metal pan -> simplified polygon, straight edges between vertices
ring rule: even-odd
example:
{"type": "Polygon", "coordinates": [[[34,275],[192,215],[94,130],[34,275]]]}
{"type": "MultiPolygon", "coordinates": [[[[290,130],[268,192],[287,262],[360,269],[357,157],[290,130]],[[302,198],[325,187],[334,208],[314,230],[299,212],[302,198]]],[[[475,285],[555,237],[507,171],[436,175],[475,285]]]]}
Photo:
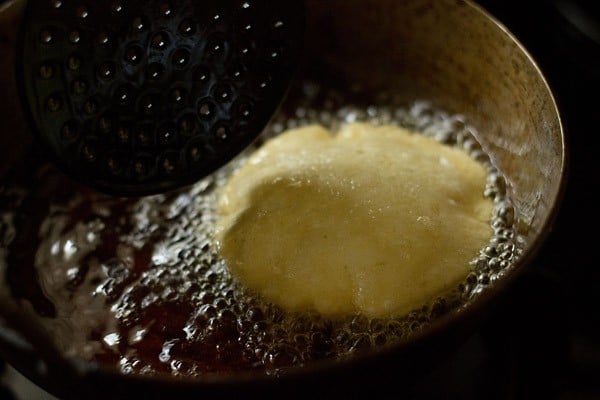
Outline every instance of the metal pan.
{"type": "MultiPolygon", "coordinates": [[[[126,375],[100,365],[64,357],[45,333],[39,314],[14,300],[14,287],[8,287],[5,277],[7,268],[33,268],[29,265],[7,265],[5,251],[0,262],[0,298],[4,307],[0,316],[0,354],[36,383],[63,398],[105,398],[129,396],[147,398],[198,395],[224,398],[233,396],[285,396],[367,394],[376,386],[382,385],[398,394],[409,392],[412,382],[456,348],[481,321],[487,310],[502,299],[503,292],[530,264],[552,228],[564,192],[567,161],[566,139],[557,105],[541,71],[526,50],[507,30],[476,4],[459,0],[373,0],[368,2],[357,0],[307,0],[308,26],[304,56],[297,83],[309,80],[342,93],[345,98],[364,104],[380,102],[382,93],[395,93],[386,101],[401,104],[417,99],[428,99],[435,108],[463,115],[478,132],[477,139],[506,177],[518,215],[518,235],[523,250],[517,261],[491,285],[473,300],[437,319],[418,334],[392,345],[361,353],[348,359],[318,361],[276,377],[258,373],[233,373],[194,379],[183,379],[171,376],[149,376],[126,375]]],[[[17,102],[5,101],[1,107],[0,185],[7,185],[16,168],[21,171],[37,157],[31,150],[29,133],[24,125],[17,102]]],[[[18,22],[22,2],[9,3],[2,16],[2,86],[7,98],[16,97],[12,70],[11,33],[18,22]]],[[[304,96],[302,84],[291,91],[281,113],[293,108],[298,99],[304,96]]],[[[46,183],[39,177],[30,184],[38,186],[38,199],[44,199],[46,183]]]]}

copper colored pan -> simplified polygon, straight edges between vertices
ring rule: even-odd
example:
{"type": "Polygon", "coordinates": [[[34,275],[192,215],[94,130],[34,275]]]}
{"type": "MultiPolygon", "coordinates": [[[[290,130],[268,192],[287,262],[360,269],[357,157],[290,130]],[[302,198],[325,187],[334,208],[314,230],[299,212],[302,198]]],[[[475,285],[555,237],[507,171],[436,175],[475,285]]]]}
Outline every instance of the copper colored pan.
{"type": "MultiPolygon", "coordinates": [[[[142,377],[126,375],[94,364],[64,358],[44,334],[36,312],[14,300],[15,289],[6,283],[6,252],[0,252],[0,297],[3,309],[0,315],[0,354],[36,383],[63,398],[110,398],[120,396],[173,398],[190,394],[228,398],[233,395],[298,395],[367,393],[373,384],[383,384],[399,393],[410,389],[411,382],[455,348],[478,324],[486,312],[531,262],[552,228],[564,190],[567,152],[564,133],[556,103],[542,73],[527,52],[509,32],[482,9],[470,1],[448,0],[307,0],[308,24],[305,51],[298,82],[309,79],[342,92],[347,97],[364,104],[379,101],[381,92],[396,94],[391,101],[400,103],[417,99],[429,99],[436,108],[463,115],[479,133],[478,139],[504,174],[519,214],[518,232],[523,248],[520,258],[499,280],[463,308],[450,312],[410,339],[378,350],[369,351],[344,361],[324,360],[295,369],[278,378],[254,373],[227,374],[212,378],[180,379],[169,376],[142,377]]],[[[18,166],[22,169],[25,160],[36,160],[31,154],[29,134],[24,126],[16,97],[12,57],[13,33],[20,14],[20,2],[10,3],[2,12],[0,49],[2,58],[0,79],[4,99],[0,105],[0,189],[18,166]]],[[[282,111],[290,109],[302,94],[298,86],[290,92],[282,111]]],[[[32,185],[38,185],[38,200],[44,198],[46,182],[32,176],[32,185]]],[[[18,260],[31,260],[26,257],[12,257],[18,260]]]]}

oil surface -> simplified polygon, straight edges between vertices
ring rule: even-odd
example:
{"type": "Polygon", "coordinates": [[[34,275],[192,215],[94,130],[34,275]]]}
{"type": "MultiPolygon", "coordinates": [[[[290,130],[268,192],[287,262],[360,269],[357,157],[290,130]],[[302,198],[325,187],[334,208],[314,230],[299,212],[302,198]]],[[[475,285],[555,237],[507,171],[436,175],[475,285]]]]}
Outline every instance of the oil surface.
{"type": "Polygon", "coordinates": [[[154,374],[163,373],[192,377],[206,374],[253,370],[275,375],[286,368],[301,366],[320,359],[350,357],[357,352],[392,343],[418,333],[435,319],[465,304],[495,281],[520,255],[520,247],[515,237],[516,213],[510,201],[505,181],[476,140],[476,133],[460,115],[449,115],[421,101],[400,107],[336,105],[336,94],[327,94],[317,107],[309,99],[290,114],[281,113],[270,125],[262,140],[288,129],[312,123],[319,123],[333,130],[342,122],[365,121],[377,124],[396,124],[429,135],[446,144],[459,147],[484,164],[489,172],[488,183],[484,194],[496,204],[491,224],[495,234],[472,262],[472,271],[461,285],[451,292],[402,317],[390,319],[370,319],[360,314],[326,318],[310,313],[288,313],[263,301],[237,284],[218,255],[212,237],[216,216],[217,191],[244,161],[248,153],[242,155],[218,172],[187,189],[170,194],[134,199],[108,197],[78,186],[49,166],[34,166],[0,188],[0,270],[6,269],[6,278],[14,297],[34,307],[65,353],[113,366],[124,373],[154,374]]]}

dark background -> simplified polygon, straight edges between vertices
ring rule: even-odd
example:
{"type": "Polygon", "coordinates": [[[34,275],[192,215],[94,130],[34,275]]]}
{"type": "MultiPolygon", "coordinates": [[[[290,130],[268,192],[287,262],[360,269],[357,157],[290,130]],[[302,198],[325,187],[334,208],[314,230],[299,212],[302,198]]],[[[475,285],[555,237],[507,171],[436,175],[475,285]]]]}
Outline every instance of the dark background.
{"type": "MultiPolygon", "coordinates": [[[[412,400],[431,399],[600,399],[600,266],[598,211],[593,191],[598,182],[596,138],[600,132],[600,17],[598,0],[479,0],[480,4],[505,25],[527,49],[543,71],[558,102],[568,139],[569,167],[567,189],[555,228],[534,265],[520,278],[503,301],[490,311],[483,326],[453,355],[416,384],[412,400]]],[[[0,400],[11,398],[8,387],[0,387],[0,400]]],[[[0,376],[4,367],[0,360],[0,376]]]]}

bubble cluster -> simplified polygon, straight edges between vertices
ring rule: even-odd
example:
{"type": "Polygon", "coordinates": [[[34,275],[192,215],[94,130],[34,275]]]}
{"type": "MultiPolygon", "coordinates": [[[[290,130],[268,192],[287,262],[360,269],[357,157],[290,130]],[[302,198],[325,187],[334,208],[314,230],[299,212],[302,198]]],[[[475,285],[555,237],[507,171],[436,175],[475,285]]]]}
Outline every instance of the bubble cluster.
{"type": "MultiPolygon", "coordinates": [[[[186,377],[251,370],[273,374],[328,358],[344,358],[376,347],[390,345],[422,331],[434,320],[466,304],[504,274],[519,257],[521,249],[516,233],[517,213],[510,199],[510,186],[477,141],[477,133],[462,116],[448,114],[434,108],[427,102],[418,101],[405,106],[345,106],[335,92],[306,97],[291,113],[283,112],[275,118],[261,138],[262,142],[288,129],[317,122],[333,130],[345,122],[365,121],[377,124],[395,124],[421,132],[451,146],[457,146],[485,165],[489,173],[484,195],[494,201],[494,213],[490,222],[494,233],[489,242],[473,259],[471,272],[457,288],[404,316],[393,318],[368,318],[359,314],[327,318],[313,312],[290,313],[264,301],[238,284],[220,257],[212,236],[215,222],[218,191],[244,162],[252,148],[225,167],[192,187],[175,193],[135,199],[112,198],[73,188],[44,206],[50,211],[39,221],[40,241],[37,245],[37,272],[40,286],[56,307],[56,318],[45,320],[66,352],[113,366],[126,374],[172,374],[186,377]]],[[[8,211],[2,215],[2,239],[10,251],[17,252],[19,225],[7,223],[19,220],[8,211]]],[[[9,208],[14,215],[29,212],[14,199],[9,208]]],[[[163,126],[160,140],[170,141],[175,127],[163,126]]],[[[213,104],[207,103],[199,106],[198,115],[209,117],[213,104]]],[[[175,160],[165,157],[162,164],[166,172],[177,167],[175,160]]],[[[65,124],[64,135],[70,137],[78,134],[75,125],[65,124]]],[[[122,128],[127,141],[137,130],[122,128]]],[[[319,89],[306,84],[305,93],[309,94],[319,89]]],[[[5,190],[0,195],[2,200],[15,193],[5,190]]],[[[119,169],[119,158],[115,155],[112,166],[119,169]]],[[[89,157],[96,157],[90,145],[89,157]]],[[[144,167],[140,159],[140,174],[144,167]]]]}

